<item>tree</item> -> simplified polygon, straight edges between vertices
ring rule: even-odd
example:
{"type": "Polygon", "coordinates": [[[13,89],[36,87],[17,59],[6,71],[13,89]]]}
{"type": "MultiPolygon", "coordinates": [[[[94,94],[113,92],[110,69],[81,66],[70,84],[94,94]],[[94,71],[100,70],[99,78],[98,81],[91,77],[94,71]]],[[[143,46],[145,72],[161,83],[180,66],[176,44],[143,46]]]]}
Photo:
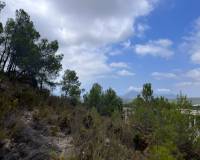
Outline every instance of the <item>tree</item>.
{"type": "Polygon", "coordinates": [[[150,83],[147,83],[143,85],[142,96],[145,102],[149,103],[150,102],[153,100],[153,91],[150,83]]]}
{"type": "Polygon", "coordinates": [[[88,107],[92,108],[92,107],[96,108],[97,111],[102,115],[106,115],[111,116],[111,114],[115,111],[122,111],[123,105],[123,103],[120,97],[118,97],[115,91],[111,88],[107,89],[104,93],[102,88],[98,83],[94,83],[90,91],[85,95],[84,96],[84,102],[88,107]]]}
{"type": "Polygon", "coordinates": [[[192,104],[191,101],[188,100],[187,96],[183,95],[180,91],[180,93],[181,94],[177,95],[177,106],[182,109],[191,109],[192,108],[192,104]]]}
{"type": "Polygon", "coordinates": [[[32,21],[30,20],[30,16],[23,10],[21,9],[16,11],[16,15],[14,32],[12,36],[11,45],[11,52],[10,59],[7,70],[8,73],[12,72],[16,72],[16,69],[19,68],[20,75],[23,73],[33,77],[35,76],[39,69],[39,65],[38,67],[39,62],[38,60],[40,56],[37,45],[35,43],[39,40],[40,36],[39,32],[37,32],[32,21]]]}
{"type": "MultiPolygon", "coordinates": [[[[1,10],[5,7],[5,2],[0,1],[0,12],[1,14],[1,10]]],[[[0,35],[3,31],[3,26],[1,22],[0,23],[0,35]]]]}
{"type": "Polygon", "coordinates": [[[103,96],[103,104],[101,108],[100,109],[100,113],[104,115],[109,115],[109,116],[115,111],[122,111],[123,105],[122,99],[121,98],[117,96],[116,92],[111,88],[110,88],[107,90],[106,91],[103,96]]]}
{"type": "Polygon", "coordinates": [[[15,23],[14,19],[10,18],[12,19],[8,19],[5,26],[2,34],[1,35],[1,44],[0,44],[2,47],[0,48],[2,48],[0,56],[0,70],[3,71],[5,70],[6,66],[6,65],[9,61],[9,59],[11,55],[12,50],[11,45],[12,41],[12,37],[14,33],[15,29],[15,23]]]}
{"type": "Polygon", "coordinates": [[[140,94],[138,95],[137,96],[134,100],[133,98],[133,100],[130,104],[135,108],[135,107],[142,106],[144,104],[144,100],[141,96],[140,94]]]}
{"type": "Polygon", "coordinates": [[[164,108],[170,108],[172,106],[170,102],[169,103],[168,99],[164,98],[166,97],[161,96],[159,97],[154,98],[153,103],[154,101],[154,106],[164,108]]]}
{"type": "Polygon", "coordinates": [[[5,6],[6,5],[5,2],[0,1],[0,13],[1,11],[5,6]]]}
{"type": "Polygon", "coordinates": [[[102,104],[102,98],[103,94],[102,87],[97,83],[93,84],[93,85],[90,91],[85,95],[84,96],[84,102],[87,106],[91,108],[93,107],[97,109],[99,112],[99,109],[102,104]]]}
{"type": "MultiPolygon", "coordinates": [[[[3,26],[1,22],[0,23],[0,34],[4,33],[3,32],[3,26]]],[[[2,43],[2,39],[0,39],[0,45],[2,43]]],[[[2,36],[1,35],[1,37],[2,37],[2,36]]]]}
{"type": "Polygon", "coordinates": [[[1,22],[0,23],[0,46],[2,44],[4,40],[3,37],[3,26],[1,22]]]}
{"type": "MultiPolygon", "coordinates": [[[[4,41],[3,32],[4,30],[3,25],[0,21],[0,46],[4,41]]],[[[0,12],[1,14],[1,10],[5,7],[5,3],[1,1],[0,2],[0,12]]],[[[1,70],[1,65],[0,66],[0,72],[1,70]]],[[[1,64],[1,60],[0,59],[0,64],[1,64]]],[[[1,54],[0,53],[0,55],[1,55],[1,54]]]]}
{"type": "Polygon", "coordinates": [[[76,76],[76,72],[71,70],[66,70],[64,73],[63,77],[62,78],[61,85],[62,83],[62,90],[65,94],[65,96],[71,100],[76,103],[79,99],[80,98],[81,90],[80,88],[81,84],[77,75],[76,76]]]}
{"type": "Polygon", "coordinates": [[[40,68],[38,73],[37,76],[38,81],[40,85],[41,90],[42,88],[44,83],[51,85],[53,85],[53,83],[49,80],[53,79],[58,76],[59,72],[62,68],[61,60],[63,59],[63,55],[59,54],[56,54],[59,47],[57,41],[48,42],[48,40],[46,39],[42,39],[40,43],[38,45],[39,50],[41,58],[40,56],[40,60],[39,67],[40,68]]]}
{"type": "Polygon", "coordinates": [[[40,37],[39,32],[37,32],[32,21],[30,20],[30,16],[23,10],[21,9],[16,11],[16,16],[15,20],[11,19],[8,19],[8,20],[5,27],[3,35],[3,43],[1,44],[3,49],[0,59],[1,69],[2,71],[6,70],[9,75],[12,73],[19,73],[19,75],[23,74],[27,74],[33,78],[38,70],[38,65],[39,61],[38,60],[40,56],[36,43],[39,39],[40,37]]]}
{"type": "Polygon", "coordinates": [[[61,62],[63,55],[57,53],[59,46],[57,41],[48,42],[48,39],[41,39],[40,41],[40,36],[39,32],[35,29],[34,25],[29,16],[24,10],[21,9],[16,11],[16,16],[15,20],[13,19],[8,19],[8,20],[1,35],[2,42],[1,45],[2,51],[0,55],[0,70],[7,73],[11,77],[17,79],[21,79],[26,82],[34,86],[38,86],[38,81],[41,89],[43,86],[43,84],[54,85],[54,84],[51,80],[58,76],[59,72],[62,68],[61,62]]]}

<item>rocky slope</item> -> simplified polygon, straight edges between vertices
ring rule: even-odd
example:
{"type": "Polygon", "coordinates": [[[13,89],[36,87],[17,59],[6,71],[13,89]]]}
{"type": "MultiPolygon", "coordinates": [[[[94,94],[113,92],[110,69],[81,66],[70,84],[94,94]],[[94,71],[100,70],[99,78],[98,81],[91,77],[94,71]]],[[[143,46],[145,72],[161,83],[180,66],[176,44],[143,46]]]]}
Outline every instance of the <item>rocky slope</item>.
{"type": "MultiPolygon", "coordinates": [[[[72,145],[73,140],[72,137],[61,132],[56,133],[56,135],[52,136],[51,129],[53,126],[43,123],[38,123],[38,122],[34,120],[33,115],[35,111],[29,112],[31,111],[24,111],[20,118],[17,121],[17,126],[13,132],[14,132],[13,139],[6,139],[0,143],[0,159],[5,160],[47,160],[54,156],[55,155],[63,155],[63,157],[68,157],[73,154],[74,150],[73,143],[72,145]]],[[[14,117],[9,117],[9,121],[6,122],[8,128],[15,124],[16,122],[16,118],[14,117]]]]}

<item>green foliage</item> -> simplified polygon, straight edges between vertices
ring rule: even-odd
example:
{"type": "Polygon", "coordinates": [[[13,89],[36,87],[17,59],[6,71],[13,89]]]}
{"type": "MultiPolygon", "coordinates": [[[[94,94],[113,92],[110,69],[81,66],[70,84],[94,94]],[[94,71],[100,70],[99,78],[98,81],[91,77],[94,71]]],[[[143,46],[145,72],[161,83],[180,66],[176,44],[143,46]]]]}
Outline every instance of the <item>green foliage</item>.
{"type": "MultiPolygon", "coordinates": [[[[115,138],[118,136],[112,136],[112,131],[114,131],[110,129],[108,130],[106,129],[110,126],[108,122],[99,115],[97,111],[93,108],[89,113],[87,113],[85,117],[83,117],[83,125],[77,133],[75,139],[75,145],[80,147],[80,151],[78,154],[78,159],[88,160],[86,159],[94,160],[98,159],[100,160],[109,159],[113,160],[130,159],[132,154],[131,150],[126,147],[127,146],[121,144],[121,142],[119,138],[115,138]],[[90,120],[90,122],[91,123],[87,123],[89,122],[84,120],[86,118],[88,120],[88,116],[90,120]],[[88,128],[88,124],[90,124],[89,126],[88,128]]],[[[118,117],[116,113],[114,116],[113,114],[113,118],[114,120],[117,116],[118,117]]]]}
{"type": "Polygon", "coordinates": [[[18,118],[20,117],[16,117],[15,123],[13,124],[12,125],[9,131],[9,136],[12,138],[18,139],[16,138],[20,137],[20,134],[26,126],[25,126],[24,122],[23,122],[18,118]]]}
{"type": "Polygon", "coordinates": [[[142,97],[140,96],[142,95],[137,95],[137,97],[130,103],[134,106],[142,106],[144,103],[144,101],[142,97]]]}
{"type": "Polygon", "coordinates": [[[8,114],[14,110],[16,110],[18,106],[19,102],[20,101],[16,98],[12,98],[6,95],[1,94],[0,99],[0,121],[3,120],[4,120],[4,119],[8,114]]]}
{"type": "Polygon", "coordinates": [[[40,36],[39,32],[35,28],[35,27],[28,14],[23,10],[21,9],[16,11],[16,19],[8,19],[6,24],[4,30],[0,28],[3,32],[0,37],[1,41],[0,45],[4,51],[0,54],[0,70],[7,73],[12,79],[20,79],[28,81],[33,86],[37,87],[39,81],[41,89],[43,87],[43,83],[47,85],[52,85],[54,84],[51,80],[55,78],[58,74],[62,67],[61,62],[63,55],[56,54],[58,47],[58,42],[56,41],[49,42],[45,39],[40,40],[40,36]]]}
{"type": "Polygon", "coordinates": [[[6,139],[7,137],[8,139],[7,131],[6,133],[5,129],[0,128],[0,141],[2,141],[6,139]]]}
{"type": "Polygon", "coordinates": [[[102,88],[99,84],[95,83],[95,85],[94,83],[90,91],[85,95],[84,96],[84,103],[91,108],[93,108],[93,107],[97,109],[99,109],[101,107],[102,103],[102,99],[103,93],[102,88]]]}
{"type": "Polygon", "coordinates": [[[147,103],[152,101],[153,97],[153,91],[150,83],[147,83],[143,85],[142,96],[145,102],[147,102],[147,103]]]}
{"type": "Polygon", "coordinates": [[[187,96],[186,96],[181,93],[178,95],[177,96],[177,106],[182,109],[191,109],[192,108],[192,104],[191,101],[188,100],[187,96]]]}
{"type": "Polygon", "coordinates": [[[115,91],[111,88],[108,89],[108,91],[107,89],[103,95],[103,100],[102,100],[103,102],[102,107],[100,109],[100,113],[104,115],[110,115],[115,111],[122,111],[123,106],[123,102],[122,102],[121,98],[118,97],[115,91]]]}
{"type": "MultiPolygon", "coordinates": [[[[2,35],[1,35],[3,31],[3,25],[0,21],[0,44],[3,42],[2,35]]],[[[0,13],[1,15],[1,11],[5,6],[5,2],[0,1],[0,13]]]]}
{"type": "Polygon", "coordinates": [[[152,87],[150,83],[147,83],[143,85],[143,87],[141,95],[139,94],[131,103],[131,105],[135,106],[133,107],[142,106],[149,106],[153,105],[153,102],[159,103],[159,101],[164,100],[161,96],[161,98],[154,99],[153,94],[153,92],[152,87]]]}
{"type": "Polygon", "coordinates": [[[57,136],[57,135],[60,130],[61,129],[57,126],[53,126],[50,128],[51,132],[52,137],[53,136],[57,136]]]}
{"type": "MultiPolygon", "coordinates": [[[[20,113],[25,108],[31,108],[31,112],[33,115],[33,122],[36,124],[42,124],[48,127],[48,135],[57,138],[60,132],[64,133],[67,136],[72,136],[75,149],[75,155],[71,157],[71,159],[80,160],[108,160],[125,160],[130,159],[159,160],[199,160],[200,154],[200,143],[199,136],[197,136],[198,130],[198,125],[194,126],[189,125],[193,120],[192,116],[180,113],[180,106],[175,103],[171,103],[163,97],[154,98],[150,101],[146,102],[143,97],[137,97],[137,106],[131,107],[132,111],[129,116],[127,121],[124,120],[121,110],[122,104],[114,90],[110,89],[103,92],[101,86],[96,84],[91,92],[86,96],[88,104],[98,103],[100,108],[90,106],[89,109],[81,106],[71,107],[69,106],[67,97],[62,97],[50,96],[48,92],[44,90],[33,89],[21,84],[11,85],[7,82],[8,84],[4,86],[10,86],[2,92],[0,98],[1,115],[0,140],[11,137],[17,139],[21,131],[27,126],[17,118],[16,123],[11,126],[11,128],[6,128],[3,124],[5,121],[5,117],[10,116],[13,112],[20,113]],[[8,88],[12,85],[15,87],[8,88]],[[108,116],[101,116],[103,115],[110,115],[108,116]]],[[[68,159],[61,155],[56,154],[52,155],[52,159],[68,159]]],[[[6,78],[2,76],[1,81],[5,81],[6,78]]],[[[0,88],[3,88],[3,82],[0,88]]]]}
{"type": "Polygon", "coordinates": [[[168,147],[164,146],[153,146],[150,151],[150,155],[149,160],[178,160],[173,156],[173,152],[171,151],[173,147],[171,146],[166,146],[168,147]]]}
{"type": "Polygon", "coordinates": [[[19,105],[21,106],[25,106],[30,108],[29,109],[34,106],[36,106],[40,103],[38,103],[39,101],[39,97],[37,96],[35,91],[31,89],[23,89],[23,90],[16,92],[15,96],[17,97],[19,101],[19,105]]]}
{"type": "Polygon", "coordinates": [[[59,47],[57,41],[48,42],[48,40],[46,39],[42,39],[40,43],[38,45],[40,55],[39,64],[39,71],[37,77],[38,81],[40,84],[40,88],[42,88],[43,84],[43,83],[51,85],[52,84],[50,80],[55,78],[58,76],[59,72],[62,68],[61,61],[63,57],[63,55],[60,55],[56,54],[57,51],[59,47]]]}
{"type": "Polygon", "coordinates": [[[3,49],[3,50],[0,57],[0,67],[1,71],[4,71],[4,69],[8,60],[11,55],[11,45],[12,35],[14,34],[15,22],[13,19],[8,19],[5,26],[2,34],[1,35],[1,45],[3,49]]]}
{"type": "Polygon", "coordinates": [[[110,88],[104,92],[103,91],[102,87],[99,84],[95,83],[92,87],[90,91],[90,92],[85,95],[84,96],[84,103],[91,108],[93,107],[97,109],[98,112],[102,115],[106,115],[111,116],[111,114],[115,111],[122,111],[123,105],[123,103],[120,97],[118,97],[115,91],[111,88],[110,88]]]}
{"type": "Polygon", "coordinates": [[[77,76],[75,71],[67,70],[66,70],[64,74],[61,82],[62,86],[62,90],[65,94],[65,96],[69,98],[72,102],[74,104],[78,103],[77,102],[80,98],[81,91],[80,86],[81,84],[78,79],[78,76],[77,76]]]}
{"type": "Polygon", "coordinates": [[[0,23],[0,44],[2,44],[3,40],[4,40],[2,36],[3,30],[3,26],[1,22],[0,23]]]}
{"type": "Polygon", "coordinates": [[[154,98],[153,103],[154,106],[161,108],[171,108],[172,106],[172,104],[168,101],[169,100],[165,98],[161,96],[162,97],[158,97],[154,98]]]}
{"type": "Polygon", "coordinates": [[[17,10],[16,12],[16,16],[14,28],[14,31],[11,37],[10,51],[11,52],[6,54],[10,54],[10,59],[8,68],[8,72],[15,71],[16,71],[16,67],[19,67],[22,72],[27,72],[27,74],[33,74],[33,75],[37,72],[38,68],[38,57],[40,56],[38,51],[37,50],[37,46],[35,43],[39,38],[40,37],[39,33],[35,30],[33,22],[30,20],[30,16],[23,10],[17,10]]]}
{"type": "Polygon", "coordinates": [[[192,123],[192,120],[189,115],[182,114],[179,109],[179,106],[166,105],[170,103],[162,98],[156,98],[147,108],[146,105],[139,106],[134,110],[134,114],[131,118],[131,123],[133,124],[136,137],[140,137],[135,142],[136,149],[143,150],[144,143],[147,146],[145,147],[153,145],[158,146],[158,150],[152,149],[151,151],[152,157],[150,158],[155,159],[155,156],[158,156],[158,159],[165,159],[161,157],[167,157],[170,159],[176,159],[176,157],[183,157],[183,159],[187,159],[189,157],[194,157],[195,153],[193,149],[193,145],[196,138],[195,134],[198,130],[194,127],[190,127],[189,123],[192,123]],[[170,151],[171,146],[170,148],[169,144],[175,147],[174,151],[170,151]]]}
{"type": "Polygon", "coordinates": [[[6,5],[5,2],[0,1],[0,13],[1,11],[5,6],[6,5]]]}

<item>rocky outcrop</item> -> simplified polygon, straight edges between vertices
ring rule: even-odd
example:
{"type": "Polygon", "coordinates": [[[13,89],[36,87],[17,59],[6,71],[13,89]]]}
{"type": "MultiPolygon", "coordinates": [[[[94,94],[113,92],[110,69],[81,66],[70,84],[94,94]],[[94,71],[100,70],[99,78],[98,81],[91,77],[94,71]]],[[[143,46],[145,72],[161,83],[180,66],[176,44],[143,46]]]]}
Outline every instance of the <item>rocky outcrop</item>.
{"type": "Polygon", "coordinates": [[[1,142],[0,145],[0,159],[5,160],[47,160],[51,159],[52,154],[64,155],[66,157],[70,156],[73,152],[74,148],[72,143],[73,141],[72,137],[61,132],[58,132],[55,137],[51,135],[49,129],[49,128],[53,127],[46,124],[40,124],[34,121],[32,117],[32,112],[25,112],[23,116],[21,117],[20,121],[21,127],[18,128],[15,132],[12,139],[8,139],[1,142]]]}

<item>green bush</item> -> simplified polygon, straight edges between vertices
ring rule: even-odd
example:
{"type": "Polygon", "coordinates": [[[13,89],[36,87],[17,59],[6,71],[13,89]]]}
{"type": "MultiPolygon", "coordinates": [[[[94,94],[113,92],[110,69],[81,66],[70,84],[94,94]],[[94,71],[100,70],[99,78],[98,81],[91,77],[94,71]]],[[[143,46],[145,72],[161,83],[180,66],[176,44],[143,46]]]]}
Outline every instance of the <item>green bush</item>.
{"type": "Polygon", "coordinates": [[[170,150],[172,150],[171,147],[173,146],[167,146],[169,147],[163,146],[152,146],[150,150],[150,153],[149,160],[178,160],[177,158],[173,156],[173,152],[170,150]]]}

